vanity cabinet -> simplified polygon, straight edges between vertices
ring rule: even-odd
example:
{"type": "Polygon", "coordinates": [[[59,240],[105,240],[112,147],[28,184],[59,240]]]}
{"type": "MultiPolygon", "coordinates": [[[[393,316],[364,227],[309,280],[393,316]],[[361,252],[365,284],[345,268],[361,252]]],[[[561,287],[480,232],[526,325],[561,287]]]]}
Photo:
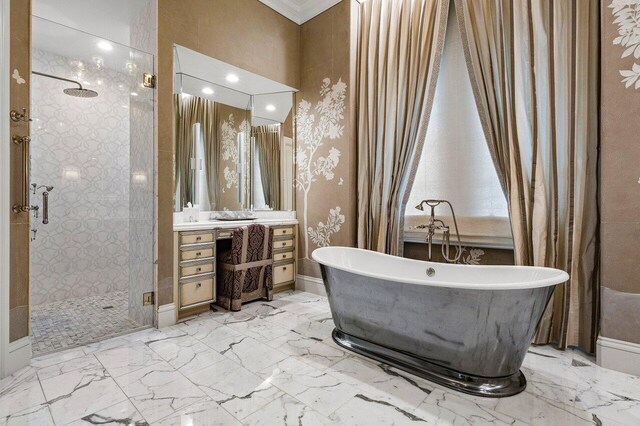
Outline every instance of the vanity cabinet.
{"type": "Polygon", "coordinates": [[[175,278],[174,299],[178,308],[179,316],[185,311],[192,311],[200,307],[208,308],[209,304],[215,301],[216,270],[215,266],[216,256],[216,231],[206,230],[208,231],[190,231],[174,233],[174,242],[177,249],[174,258],[174,274],[175,278]]]}
{"type": "Polygon", "coordinates": [[[273,282],[274,292],[284,291],[295,287],[296,266],[295,262],[296,234],[296,227],[292,225],[274,226],[273,237],[273,282]]]}
{"type": "MultiPolygon", "coordinates": [[[[209,229],[194,231],[174,231],[174,302],[177,308],[177,319],[185,318],[208,310],[210,304],[216,302],[216,263],[218,242],[231,238],[233,229],[209,229]]],[[[295,253],[296,247],[297,227],[294,223],[287,225],[269,225],[273,230],[272,248],[273,252],[273,283],[274,293],[295,288],[296,266],[296,258],[295,253]]]]}

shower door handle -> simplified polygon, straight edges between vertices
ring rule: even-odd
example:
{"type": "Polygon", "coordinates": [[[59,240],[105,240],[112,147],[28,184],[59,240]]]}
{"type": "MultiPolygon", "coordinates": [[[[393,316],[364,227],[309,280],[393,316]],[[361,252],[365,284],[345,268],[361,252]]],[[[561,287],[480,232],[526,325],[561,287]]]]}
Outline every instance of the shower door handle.
{"type": "Polygon", "coordinates": [[[21,146],[22,150],[22,167],[23,167],[21,179],[20,197],[19,202],[13,205],[12,209],[14,213],[26,212],[26,211],[30,210],[29,203],[29,192],[30,166],[30,136],[22,136],[22,137],[14,135],[12,138],[14,144],[21,146]]]}
{"type": "Polygon", "coordinates": [[[43,218],[42,223],[44,224],[48,224],[49,222],[49,192],[47,191],[43,191],[42,196],[43,194],[43,218]]]}

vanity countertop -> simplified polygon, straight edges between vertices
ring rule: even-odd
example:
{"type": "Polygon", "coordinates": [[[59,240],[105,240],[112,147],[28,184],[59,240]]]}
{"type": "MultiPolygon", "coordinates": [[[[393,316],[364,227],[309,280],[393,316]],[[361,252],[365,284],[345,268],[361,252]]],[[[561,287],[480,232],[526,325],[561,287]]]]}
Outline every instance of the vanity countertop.
{"type": "Polygon", "coordinates": [[[297,219],[285,218],[260,218],[253,220],[224,221],[214,220],[206,220],[195,222],[174,223],[173,228],[174,232],[181,231],[189,231],[221,229],[231,229],[252,224],[260,224],[273,226],[282,225],[297,225],[298,223],[297,219]]]}

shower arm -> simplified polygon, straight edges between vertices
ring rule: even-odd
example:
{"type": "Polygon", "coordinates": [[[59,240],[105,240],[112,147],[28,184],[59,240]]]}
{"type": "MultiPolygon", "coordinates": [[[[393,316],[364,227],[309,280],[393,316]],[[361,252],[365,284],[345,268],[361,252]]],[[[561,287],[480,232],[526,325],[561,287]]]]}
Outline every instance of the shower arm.
{"type": "Polygon", "coordinates": [[[84,90],[83,86],[78,82],[77,81],[61,77],[36,71],[32,71],[32,74],[38,75],[54,79],[71,83],[75,84],[79,86],[79,89],[84,90]]]}

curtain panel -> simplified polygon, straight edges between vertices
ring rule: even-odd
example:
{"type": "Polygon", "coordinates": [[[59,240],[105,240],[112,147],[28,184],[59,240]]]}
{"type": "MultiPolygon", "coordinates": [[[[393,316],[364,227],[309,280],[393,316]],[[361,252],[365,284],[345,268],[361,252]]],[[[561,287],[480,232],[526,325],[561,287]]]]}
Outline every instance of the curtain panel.
{"type": "Polygon", "coordinates": [[[219,150],[218,145],[218,116],[216,103],[202,98],[191,96],[182,97],[181,94],[174,94],[174,127],[175,135],[176,169],[175,190],[180,196],[180,207],[184,207],[188,201],[194,200],[195,182],[195,171],[191,169],[191,158],[195,158],[194,125],[199,122],[204,144],[204,166],[206,171],[208,192],[211,209],[215,210],[218,198],[218,189],[217,178],[219,150]]]}
{"type": "Polygon", "coordinates": [[[593,353],[597,333],[598,267],[598,205],[597,194],[599,63],[599,29],[598,2],[578,0],[454,0],[471,82],[488,145],[508,202],[517,264],[553,267],[568,271],[572,277],[568,283],[557,286],[540,324],[534,342],[539,344],[554,343],[559,347],[578,346],[593,353]]]}
{"type": "Polygon", "coordinates": [[[256,149],[258,156],[258,164],[260,168],[262,186],[266,204],[271,208],[275,210],[281,210],[280,202],[281,198],[280,189],[281,178],[280,173],[280,165],[281,125],[268,125],[266,126],[257,126],[252,128],[256,149]]]}
{"type": "Polygon", "coordinates": [[[356,89],[358,165],[358,247],[397,255],[402,253],[402,232],[405,208],[422,149],[435,89],[446,28],[449,0],[368,0],[360,5],[358,50],[357,54],[356,89]]]}

